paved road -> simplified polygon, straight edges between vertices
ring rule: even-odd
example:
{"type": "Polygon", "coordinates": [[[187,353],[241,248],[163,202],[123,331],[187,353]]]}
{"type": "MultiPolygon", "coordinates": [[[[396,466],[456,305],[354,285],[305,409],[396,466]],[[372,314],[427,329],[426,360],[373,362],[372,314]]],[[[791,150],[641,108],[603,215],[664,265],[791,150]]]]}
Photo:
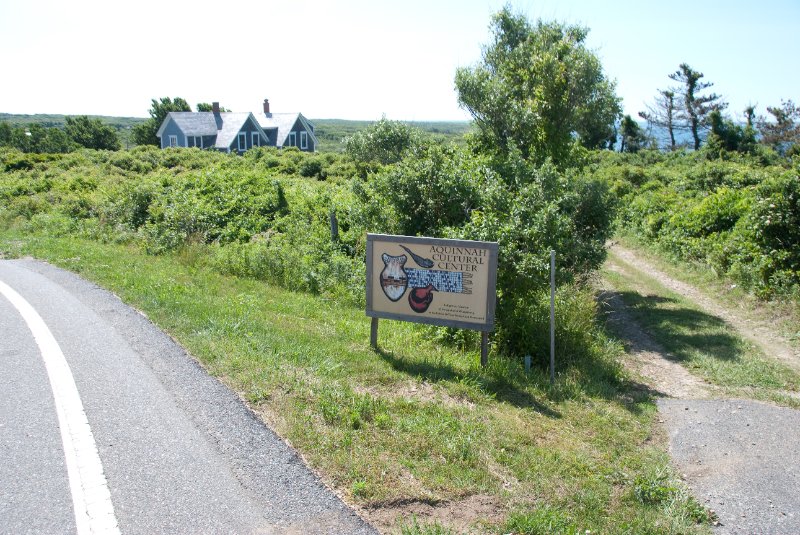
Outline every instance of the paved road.
{"type": "Polygon", "coordinates": [[[670,449],[675,463],[688,482],[700,503],[717,512],[721,523],[714,531],[720,535],[739,534],[800,534],[800,411],[747,400],[690,400],[660,399],[658,403],[659,411],[669,430],[670,449]]]}
{"type": "Polygon", "coordinates": [[[33,260],[0,260],[0,280],[34,308],[57,342],[56,358],[59,350],[70,369],[66,372],[47,363],[41,335],[36,338],[17,307],[0,291],[0,533],[90,533],[92,526],[103,532],[129,534],[193,534],[376,533],[321,484],[285,443],[267,428],[229,390],[208,375],[180,347],[143,317],[111,294],[69,273],[33,260]],[[92,524],[91,508],[103,504],[105,495],[111,517],[92,524]],[[79,395],[78,407],[57,389],[67,391],[69,370],[79,395]],[[62,418],[85,413],[84,422],[65,427],[62,418]],[[76,474],[84,474],[82,486],[76,484],[76,474]],[[98,463],[93,474],[93,454],[98,463]]]}

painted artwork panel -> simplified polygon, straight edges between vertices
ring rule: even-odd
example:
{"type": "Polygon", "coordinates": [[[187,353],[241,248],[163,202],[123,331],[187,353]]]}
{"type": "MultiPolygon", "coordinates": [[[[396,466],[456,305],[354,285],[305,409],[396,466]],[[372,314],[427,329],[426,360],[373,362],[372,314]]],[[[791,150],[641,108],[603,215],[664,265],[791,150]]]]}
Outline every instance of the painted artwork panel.
{"type": "Polygon", "coordinates": [[[497,255],[497,243],[486,242],[380,235],[368,234],[367,314],[372,316],[484,330],[493,327],[497,255]]]}

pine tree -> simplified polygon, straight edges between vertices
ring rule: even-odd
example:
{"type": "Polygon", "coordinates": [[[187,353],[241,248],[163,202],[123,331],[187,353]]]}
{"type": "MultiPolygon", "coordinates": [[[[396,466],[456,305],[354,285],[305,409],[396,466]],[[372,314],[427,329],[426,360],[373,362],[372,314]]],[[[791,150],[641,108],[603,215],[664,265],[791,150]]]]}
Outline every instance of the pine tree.
{"type": "Polygon", "coordinates": [[[680,84],[679,94],[682,98],[680,105],[680,117],[692,134],[695,150],[699,150],[701,142],[700,131],[709,128],[709,116],[712,111],[716,110],[720,111],[727,107],[727,103],[721,100],[721,96],[715,93],[700,95],[701,92],[713,86],[713,83],[700,81],[705,76],[700,72],[696,71],[684,62],[675,73],[670,74],[669,78],[680,84]]]}
{"type": "Polygon", "coordinates": [[[669,149],[673,151],[677,148],[675,136],[675,130],[678,128],[677,123],[677,115],[678,111],[675,100],[675,92],[668,90],[658,90],[659,95],[653,105],[646,105],[647,111],[640,111],[638,116],[647,121],[651,128],[656,127],[667,129],[670,139],[670,144],[669,149]]]}

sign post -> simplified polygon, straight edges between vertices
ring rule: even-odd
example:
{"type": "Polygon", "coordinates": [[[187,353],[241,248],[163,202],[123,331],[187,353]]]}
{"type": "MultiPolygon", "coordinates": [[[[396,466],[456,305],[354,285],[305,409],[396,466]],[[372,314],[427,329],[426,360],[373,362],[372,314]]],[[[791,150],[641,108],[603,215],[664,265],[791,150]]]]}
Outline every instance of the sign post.
{"type": "Polygon", "coordinates": [[[554,384],[555,378],[555,287],[555,251],[551,249],[550,270],[551,293],[550,302],[550,379],[551,385],[554,384]]]}
{"type": "Polygon", "coordinates": [[[366,315],[372,318],[371,344],[377,348],[377,318],[385,318],[481,331],[481,363],[484,367],[488,361],[488,333],[493,330],[495,309],[498,244],[494,242],[367,234],[366,315]]]}

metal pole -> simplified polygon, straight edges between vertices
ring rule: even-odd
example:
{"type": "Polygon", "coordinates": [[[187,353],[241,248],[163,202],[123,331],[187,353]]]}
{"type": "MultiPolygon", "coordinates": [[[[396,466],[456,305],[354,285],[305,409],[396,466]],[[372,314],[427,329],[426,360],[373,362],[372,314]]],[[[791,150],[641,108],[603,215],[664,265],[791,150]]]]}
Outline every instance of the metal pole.
{"type": "Polygon", "coordinates": [[[378,347],[377,343],[378,335],[378,318],[374,317],[371,320],[371,327],[370,344],[372,348],[377,349],[378,347]]]}
{"type": "Polygon", "coordinates": [[[555,380],[555,251],[551,249],[550,270],[551,280],[550,315],[550,379],[552,385],[555,380]]]}
{"type": "Polygon", "coordinates": [[[481,331],[481,366],[486,367],[488,363],[488,333],[481,331]]]}

